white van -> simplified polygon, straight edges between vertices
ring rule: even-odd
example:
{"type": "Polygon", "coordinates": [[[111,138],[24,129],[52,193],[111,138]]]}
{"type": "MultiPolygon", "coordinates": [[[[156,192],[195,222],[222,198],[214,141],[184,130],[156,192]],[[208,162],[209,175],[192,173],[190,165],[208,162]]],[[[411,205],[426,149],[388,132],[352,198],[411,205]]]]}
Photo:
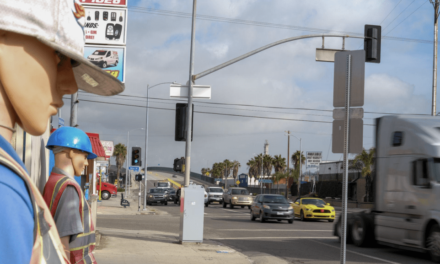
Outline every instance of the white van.
{"type": "Polygon", "coordinates": [[[95,51],[89,56],[87,58],[90,62],[102,68],[106,68],[109,65],[117,66],[119,59],[117,51],[100,49],[102,50],[97,50],[95,51]]]}

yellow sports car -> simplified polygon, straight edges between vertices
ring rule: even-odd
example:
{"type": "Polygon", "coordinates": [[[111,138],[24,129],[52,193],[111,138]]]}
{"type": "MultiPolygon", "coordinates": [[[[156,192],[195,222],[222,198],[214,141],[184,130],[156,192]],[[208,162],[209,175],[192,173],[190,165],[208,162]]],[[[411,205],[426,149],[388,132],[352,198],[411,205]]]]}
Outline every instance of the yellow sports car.
{"type": "Polygon", "coordinates": [[[335,210],[328,202],[326,205],[325,201],[319,198],[314,198],[308,197],[306,198],[298,198],[291,204],[294,210],[295,216],[300,218],[302,222],[307,219],[322,219],[330,221],[328,222],[333,222],[335,218],[335,210]]]}

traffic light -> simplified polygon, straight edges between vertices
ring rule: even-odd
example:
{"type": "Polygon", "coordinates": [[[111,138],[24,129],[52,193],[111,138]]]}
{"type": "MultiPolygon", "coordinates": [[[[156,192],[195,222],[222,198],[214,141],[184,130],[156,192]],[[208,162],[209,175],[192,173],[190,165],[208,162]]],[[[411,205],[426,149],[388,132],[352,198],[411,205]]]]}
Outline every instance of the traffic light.
{"type": "Polygon", "coordinates": [[[365,25],[364,34],[365,38],[364,39],[364,48],[366,55],[365,63],[366,62],[380,63],[381,47],[381,26],[371,25],[365,25]]]}
{"type": "MultiPolygon", "coordinates": [[[[175,141],[186,141],[187,132],[186,127],[187,109],[187,105],[189,104],[183,104],[180,103],[176,104],[176,108],[175,129],[175,141]]],[[[191,142],[193,139],[193,135],[194,107],[194,103],[192,106],[192,113],[191,134],[191,142]]]]}
{"type": "Polygon", "coordinates": [[[131,166],[141,166],[141,148],[139,147],[132,147],[131,160],[131,166]]]}

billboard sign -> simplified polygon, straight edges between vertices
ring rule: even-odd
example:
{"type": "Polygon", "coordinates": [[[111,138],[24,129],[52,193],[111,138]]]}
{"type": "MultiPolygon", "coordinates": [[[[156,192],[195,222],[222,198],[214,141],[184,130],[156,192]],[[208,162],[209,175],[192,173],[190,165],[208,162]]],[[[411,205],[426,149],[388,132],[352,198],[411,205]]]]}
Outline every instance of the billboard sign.
{"type": "Polygon", "coordinates": [[[126,45],[127,12],[127,8],[95,7],[85,7],[85,13],[86,19],[84,27],[85,35],[85,44],[96,44],[119,45],[126,45]]]}
{"type": "Polygon", "coordinates": [[[307,152],[306,154],[307,168],[319,168],[320,163],[322,159],[322,152],[320,151],[310,151],[312,152],[307,152]]]}
{"type": "Polygon", "coordinates": [[[123,7],[127,7],[127,0],[80,0],[80,3],[85,6],[89,5],[104,6],[108,6],[123,7]]]}
{"type": "Polygon", "coordinates": [[[101,143],[104,149],[106,158],[113,156],[114,149],[114,145],[113,141],[102,141],[101,139],[101,143]]]}
{"type": "Polygon", "coordinates": [[[84,49],[84,57],[92,63],[96,65],[105,71],[109,73],[122,82],[125,82],[125,58],[126,48],[123,46],[106,46],[86,45],[84,49]]]}

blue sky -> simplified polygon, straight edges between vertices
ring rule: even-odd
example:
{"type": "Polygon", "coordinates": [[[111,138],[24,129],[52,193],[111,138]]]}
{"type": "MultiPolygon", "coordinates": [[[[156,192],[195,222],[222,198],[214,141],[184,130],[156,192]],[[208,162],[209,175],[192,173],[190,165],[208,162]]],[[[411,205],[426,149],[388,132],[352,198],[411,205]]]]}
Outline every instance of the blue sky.
{"type": "MultiPolygon", "coordinates": [[[[365,111],[389,113],[420,113],[429,114],[431,110],[433,49],[433,8],[428,0],[324,0],[311,1],[289,0],[258,1],[254,0],[199,0],[197,11],[194,72],[198,73],[256,48],[281,39],[308,34],[321,34],[326,31],[363,34],[364,24],[382,24],[384,35],[401,38],[399,41],[383,38],[381,64],[367,63],[365,75],[365,111]],[[282,28],[278,25],[286,25],[301,29],[295,30],[282,28]],[[307,31],[303,28],[317,29],[317,32],[307,31]],[[259,26],[250,21],[259,22],[265,26],[259,26]],[[430,43],[418,43],[419,39],[430,43]]],[[[212,88],[212,98],[209,102],[326,110],[332,110],[333,63],[315,62],[315,49],[321,47],[321,38],[286,43],[271,49],[198,80],[196,84],[210,84],[212,88]]],[[[174,81],[186,83],[188,79],[191,19],[192,0],[135,1],[129,0],[127,44],[126,95],[145,96],[146,85],[174,81]]],[[[323,159],[339,160],[342,155],[331,153],[331,124],[222,116],[196,113],[194,120],[194,133],[192,170],[197,171],[225,159],[238,160],[242,163],[241,172],[246,172],[246,163],[254,153],[261,153],[266,139],[270,142],[270,155],[281,154],[286,157],[287,141],[283,131],[288,130],[303,138],[303,151],[323,151],[323,159]]],[[[127,131],[145,126],[145,109],[83,102],[79,111],[78,121],[81,128],[89,132],[101,133],[101,139],[125,143],[127,131]]],[[[174,111],[150,109],[149,149],[148,160],[150,165],[171,166],[173,158],[184,156],[184,142],[174,142],[174,111]]],[[[195,111],[201,111],[294,119],[332,121],[331,112],[232,106],[206,104],[195,100],[195,111]]],[[[143,98],[116,97],[108,98],[80,94],[80,98],[109,102],[140,105],[146,105],[143,98]]],[[[150,90],[150,97],[169,99],[169,86],[163,85],[150,90]]],[[[151,99],[149,106],[174,109],[176,101],[151,99]]],[[[133,130],[130,145],[144,146],[144,136],[142,130],[133,130]]],[[[373,146],[373,128],[364,126],[364,148],[373,146]]],[[[346,39],[346,49],[356,50],[363,47],[362,40],[346,39]]],[[[326,48],[341,48],[342,39],[327,39],[326,48]]],[[[380,114],[365,114],[364,123],[372,124],[380,114]]],[[[299,148],[298,141],[291,139],[291,152],[299,148]]],[[[68,120],[68,100],[63,110],[63,117],[68,120]]]]}

